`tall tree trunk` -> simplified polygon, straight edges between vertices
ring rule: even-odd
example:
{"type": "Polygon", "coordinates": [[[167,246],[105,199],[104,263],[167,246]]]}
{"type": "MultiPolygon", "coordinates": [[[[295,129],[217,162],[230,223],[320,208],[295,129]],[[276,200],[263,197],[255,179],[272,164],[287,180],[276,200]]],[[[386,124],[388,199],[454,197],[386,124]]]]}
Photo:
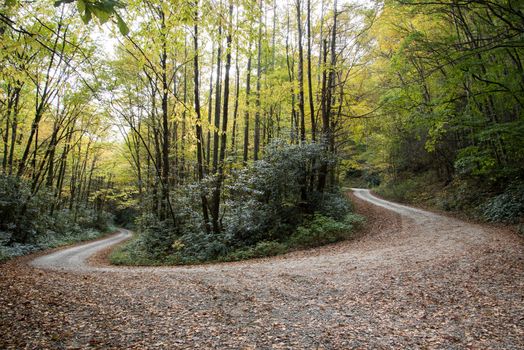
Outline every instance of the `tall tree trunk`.
{"type": "MultiPolygon", "coordinates": [[[[319,54],[317,68],[317,86],[321,86],[321,81],[323,70],[321,66],[324,59],[323,57],[324,51],[323,49],[324,45],[324,33],[323,29],[324,25],[324,0],[321,0],[321,13],[320,22],[319,45],[319,54]]],[[[322,90],[318,88],[317,93],[317,102],[321,101],[322,97],[322,90]]]]}
{"type": "Polygon", "coordinates": [[[294,69],[294,61],[293,57],[292,52],[290,54],[290,46],[289,42],[290,30],[290,16],[288,12],[287,17],[287,24],[286,47],[286,60],[288,72],[288,76],[291,87],[290,89],[291,97],[291,111],[290,122],[291,126],[290,135],[290,140],[293,145],[297,141],[296,132],[297,130],[295,105],[294,69]]]}
{"type": "Polygon", "coordinates": [[[312,34],[311,21],[311,0],[307,0],[307,63],[308,67],[307,76],[309,95],[309,104],[311,124],[311,128],[312,142],[316,141],[316,126],[314,106],[313,92],[312,77],[311,49],[311,38],[312,34]]]}
{"type": "Polygon", "coordinates": [[[66,143],[63,148],[60,158],[60,162],[56,184],[55,201],[54,201],[50,211],[51,215],[53,214],[56,207],[60,205],[60,200],[61,202],[64,181],[67,164],[67,157],[71,148],[71,142],[73,134],[73,128],[74,127],[70,126],[67,131],[66,135],[66,143]]]}
{"type": "Polygon", "coordinates": [[[300,119],[300,138],[301,142],[305,142],[306,137],[305,134],[305,112],[304,89],[304,85],[303,68],[304,64],[303,60],[302,29],[301,6],[300,0],[296,0],[297,27],[298,31],[298,51],[299,57],[297,78],[299,87],[298,100],[300,119]]]}
{"type": "MultiPolygon", "coordinates": [[[[206,167],[208,170],[210,166],[211,156],[211,132],[213,105],[213,84],[212,73],[209,80],[209,88],[208,111],[208,129],[207,134],[206,151],[203,155],[203,157],[206,161],[206,167]]],[[[213,70],[213,66],[215,59],[215,42],[213,39],[212,47],[211,68],[211,73],[213,70]]]]}
{"type": "Polygon", "coordinates": [[[218,177],[216,181],[216,187],[213,196],[213,219],[213,230],[215,233],[219,233],[221,229],[221,225],[219,221],[221,188],[224,177],[224,163],[227,144],[227,129],[229,106],[229,97],[230,85],[229,87],[231,60],[232,29],[233,31],[232,25],[233,5],[230,1],[229,10],[229,21],[228,32],[226,42],[227,47],[224,84],[224,98],[222,118],[222,128],[218,172],[218,177]]]}
{"type": "Polygon", "coordinates": [[[9,134],[11,126],[10,125],[11,112],[13,103],[13,100],[11,94],[11,87],[8,83],[7,90],[7,105],[5,119],[5,132],[2,136],[4,143],[4,150],[3,154],[2,167],[4,174],[6,173],[8,164],[8,158],[9,138],[9,134]]]}
{"type": "MultiPolygon", "coordinates": [[[[62,29],[62,18],[61,18],[56,30],[56,37],[53,42],[52,53],[47,66],[45,76],[46,78],[41,95],[40,92],[40,87],[37,83],[36,90],[35,116],[31,124],[30,132],[21,158],[19,164],[17,174],[18,178],[24,174],[34,137],[41,119],[50,99],[54,93],[54,92],[50,90],[53,77],[51,73],[52,71],[56,56],[59,54],[58,46],[60,38],[60,34],[62,29]]],[[[64,46],[63,44],[60,54],[63,54],[64,46]]],[[[63,35],[65,40],[65,32],[63,35]]]]}
{"type": "Polygon", "coordinates": [[[259,19],[258,37],[257,54],[257,71],[256,94],[256,110],[255,114],[254,137],[254,161],[257,161],[259,159],[260,137],[260,117],[261,103],[260,99],[261,87],[261,66],[262,44],[262,30],[263,24],[262,20],[263,8],[262,6],[263,4],[262,0],[260,0],[259,5],[259,12],[260,10],[259,19]]]}
{"type": "Polygon", "coordinates": [[[250,115],[249,111],[250,103],[251,79],[252,58],[251,47],[251,43],[250,43],[248,60],[247,64],[246,83],[246,104],[244,114],[244,127],[243,160],[245,166],[248,160],[249,144],[249,121],[250,115]]]}
{"type": "Polygon", "coordinates": [[[276,59],[276,29],[277,11],[277,4],[276,0],[273,0],[273,21],[272,26],[273,24],[272,33],[272,51],[271,49],[272,56],[271,65],[273,70],[275,69],[276,59]]]}
{"type": "MultiPolygon", "coordinates": [[[[198,35],[198,0],[195,4],[194,33],[193,37],[194,51],[193,68],[194,66],[194,102],[197,121],[195,124],[197,141],[197,172],[199,181],[202,181],[204,177],[203,142],[203,136],[201,122],[200,92],[199,91],[199,58],[198,35]]],[[[201,201],[204,224],[206,231],[210,232],[209,223],[208,205],[206,196],[202,193],[201,197],[201,201]]]]}
{"type": "Polygon", "coordinates": [[[18,115],[20,107],[19,106],[20,94],[21,88],[17,86],[13,108],[11,124],[11,142],[9,152],[8,165],[9,171],[9,175],[12,175],[13,171],[13,165],[14,153],[16,145],[16,141],[18,124],[18,115]]]}
{"type": "Polygon", "coordinates": [[[240,80],[239,64],[238,63],[239,60],[238,43],[237,43],[235,63],[235,98],[233,116],[233,126],[232,133],[231,150],[234,155],[236,160],[236,144],[237,136],[236,138],[237,130],[237,122],[239,102],[240,80]]]}
{"type": "MultiPolygon", "coordinates": [[[[322,129],[322,139],[321,141],[325,148],[326,146],[329,133],[329,118],[328,109],[329,107],[326,101],[327,99],[327,74],[326,70],[327,60],[327,40],[324,40],[322,54],[324,62],[323,63],[324,67],[322,73],[321,103],[322,129]]],[[[322,161],[319,171],[319,176],[317,190],[322,193],[325,187],[327,172],[327,165],[325,161],[322,161]]]]}
{"type": "MultiPolygon", "coordinates": [[[[221,96],[221,67],[222,45],[222,22],[221,19],[219,23],[218,34],[217,63],[217,74],[215,88],[216,88],[215,97],[215,107],[214,122],[213,145],[213,164],[212,171],[214,175],[218,169],[219,145],[219,138],[220,118],[221,96]]],[[[220,6],[222,4],[220,1],[220,6]]]]}
{"type": "Polygon", "coordinates": [[[53,128],[53,131],[52,136],[50,142],[49,149],[48,164],[47,173],[46,186],[50,189],[54,188],[53,187],[54,177],[55,176],[54,169],[54,164],[55,152],[57,144],[57,135],[59,127],[55,121],[53,128]]]}
{"type": "MultiPolygon", "coordinates": [[[[327,152],[330,148],[330,145],[334,144],[333,134],[333,130],[331,130],[331,112],[333,100],[333,91],[335,87],[336,50],[337,11],[337,0],[335,0],[334,3],[333,26],[331,34],[330,51],[330,58],[329,75],[326,83],[326,76],[325,67],[323,72],[322,93],[322,141],[327,152]]],[[[323,162],[320,170],[319,177],[318,190],[323,193],[326,183],[326,178],[330,170],[326,162],[323,162]]],[[[324,41],[324,67],[327,63],[327,41],[324,41]]]]}
{"type": "MultiPolygon", "coordinates": [[[[181,184],[186,177],[185,170],[185,149],[186,127],[186,116],[187,112],[185,108],[182,114],[181,128],[180,147],[180,155],[179,178],[181,184]]],[[[183,97],[184,105],[187,105],[188,97],[187,89],[188,89],[187,79],[188,77],[187,69],[187,65],[184,65],[183,74],[184,83],[183,84],[183,97]]],[[[187,43],[187,37],[184,43],[184,61],[187,61],[188,54],[187,43]]]]}
{"type": "Polygon", "coordinates": [[[162,191],[160,218],[162,220],[166,219],[168,211],[172,220],[175,221],[174,213],[170,203],[169,193],[170,189],[170,138],[168,112],[168,89],[167,66],[167,43],[165,17],[163,10],[161,13],[162,29],[163,29],[162,40],[161,68],[162,70],[161,76],[162,92],[161,102],[162,114],[162,191]]]}

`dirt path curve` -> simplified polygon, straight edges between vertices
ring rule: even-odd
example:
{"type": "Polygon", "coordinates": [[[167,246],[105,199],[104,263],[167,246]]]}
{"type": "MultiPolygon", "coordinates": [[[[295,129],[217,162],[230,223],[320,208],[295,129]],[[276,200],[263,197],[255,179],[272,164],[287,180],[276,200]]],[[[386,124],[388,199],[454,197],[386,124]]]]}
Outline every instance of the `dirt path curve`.
{"type": "Polygon", "coordinates": [[[185,267],[120,268],[85,264],[87,256],[125,237],[128,233],[124,232],[112,238],[61,251],[32,260],[28,257],[14,260],[0,266],[0,349],[39,348],[67,349],[76,348],[125,349],[207,349],[313,349],[401,349],[405,348],[480,349],[524,349],[524,240],[505,229],[470,223],[385,201],[372,196],[367,190],[354,189],[355,209],[370,218],[363,234],[351,241],[274,258],[234,263],[185,267]]]}
{"type": "Polygon", "coordinates": [[[77,271],[91,271],[92,267],[87,262],[88,258],[101,251],[115,244],[117,244],[131,237],[131,233],[127,230],[120,228],[118,233],[108,238],[85,244],[68,248],[46,255],[39,257],[32,261],[32,265],[39,268],[52,269],[57,269],[77,271]]]}

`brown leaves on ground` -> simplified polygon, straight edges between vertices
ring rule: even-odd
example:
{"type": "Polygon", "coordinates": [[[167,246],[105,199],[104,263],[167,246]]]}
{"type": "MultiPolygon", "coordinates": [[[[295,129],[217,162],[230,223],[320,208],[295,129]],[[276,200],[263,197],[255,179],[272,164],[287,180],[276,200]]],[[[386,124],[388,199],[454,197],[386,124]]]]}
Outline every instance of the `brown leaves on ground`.
{"type": "Polygon", "coordinates": [[[369,217],[367,225],[356,240],[311,250],[292,253],[282,257],[235,263],[180,268],[128,268],[78,273],[40,270],[26,265],[31,257],[19,258],[0,266],[0,349],[78,349],[82,348],[121,349],[225,348],[244,349],[276,349],[319,348],[324,349],[373,348],[524,349],[524,245],[521,238],[503,229],[466,223],[439,216],[436,222],[431,216],[421,221],[357,200],[357,211],[369,217]]]}

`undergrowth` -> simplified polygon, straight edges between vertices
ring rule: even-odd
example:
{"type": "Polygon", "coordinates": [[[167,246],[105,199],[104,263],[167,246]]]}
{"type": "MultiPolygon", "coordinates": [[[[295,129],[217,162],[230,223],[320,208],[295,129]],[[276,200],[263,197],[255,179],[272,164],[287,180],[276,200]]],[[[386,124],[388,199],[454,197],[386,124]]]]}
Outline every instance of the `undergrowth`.
{"type": "Polygon", "coordinates": [[[316,246],[335,242],[349,237],[354,225],[361,221],[357,216],[351,213],[351,204],[345,194],[334,184],[324,187],[315,185],[323,165],[335,164],[336,159],[329,155],[321,145],[315,143],[294,145],[282,140],[274,140],[264,148],[264,158],[241,168],[233,169],[224,182],[219,222],[212,227],[205,223],[201,207],[202,196],[213,198],[216,178],[209,176],[197,183],[188,183],[178,187],[171,198],[175,211],[173,219],[165,219],[151,212],[142,214],[136,221],[138,237],[135,241],[118,249],[113,255],[112,262],[120,264],[190,264],[214,261],[228,261],[277,255],[291,250],[316,246]]]}
{"type": "Polygon", "coordinates": [[[114,250],[109,258],[111,263],[117,265],[172,265],[193,264],[209,262],[219,262],[236,261],[280,255],[292,251],[334,243],[351,238],[354,230],[364,222],[364,218],[358,214],[350,213],[338,220],[319,214],[311,215],[285,239],[260,241],[255,244],[230,249],[218,254],[212,254],[203,247],[201,255],[188,253],[182,241],[174,240],[173,245],[175,253],[167,255],[162,259],[150,255],[145,248],[142,234],[138,234],[131,240],[114,250]]]}

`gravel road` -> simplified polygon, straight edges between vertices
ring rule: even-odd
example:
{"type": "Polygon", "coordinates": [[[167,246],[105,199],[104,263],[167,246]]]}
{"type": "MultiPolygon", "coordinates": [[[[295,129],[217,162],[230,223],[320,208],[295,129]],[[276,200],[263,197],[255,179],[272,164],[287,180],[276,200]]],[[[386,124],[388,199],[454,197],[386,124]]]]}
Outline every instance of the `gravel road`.
{"type": "Polygon", "coordinates": [[[31,263],[35,267],[47,269],[55,269],[75,271],[92,271],[93,267],[88,264],[88,258],[89,258],[98,252],[123,241],[131,237],[131,233],[127,230],[120,228],[118,233],[108,238],[85,244],[65,249],[46,255],[34,259],[31,263]]]}
{"type": "Polygon", "coordinates": [[[93,266],[86,261],[89,256],[128,237],[129,232],[123,231],[111,238],[41,256],[16,259],[0,266],[0,348],[13,349],[25,348],[176,349],[206,348],[221,349],[406,349],[524,349],[524,244],[522,238],[505,228],[471,223],[382,200],[371,195],[368,190],[354,189],[353,197],[357,211],[369,217],[366,227],[353,240],[273,258],[231,263],[182,267],[127,267],[93,266]]]}

